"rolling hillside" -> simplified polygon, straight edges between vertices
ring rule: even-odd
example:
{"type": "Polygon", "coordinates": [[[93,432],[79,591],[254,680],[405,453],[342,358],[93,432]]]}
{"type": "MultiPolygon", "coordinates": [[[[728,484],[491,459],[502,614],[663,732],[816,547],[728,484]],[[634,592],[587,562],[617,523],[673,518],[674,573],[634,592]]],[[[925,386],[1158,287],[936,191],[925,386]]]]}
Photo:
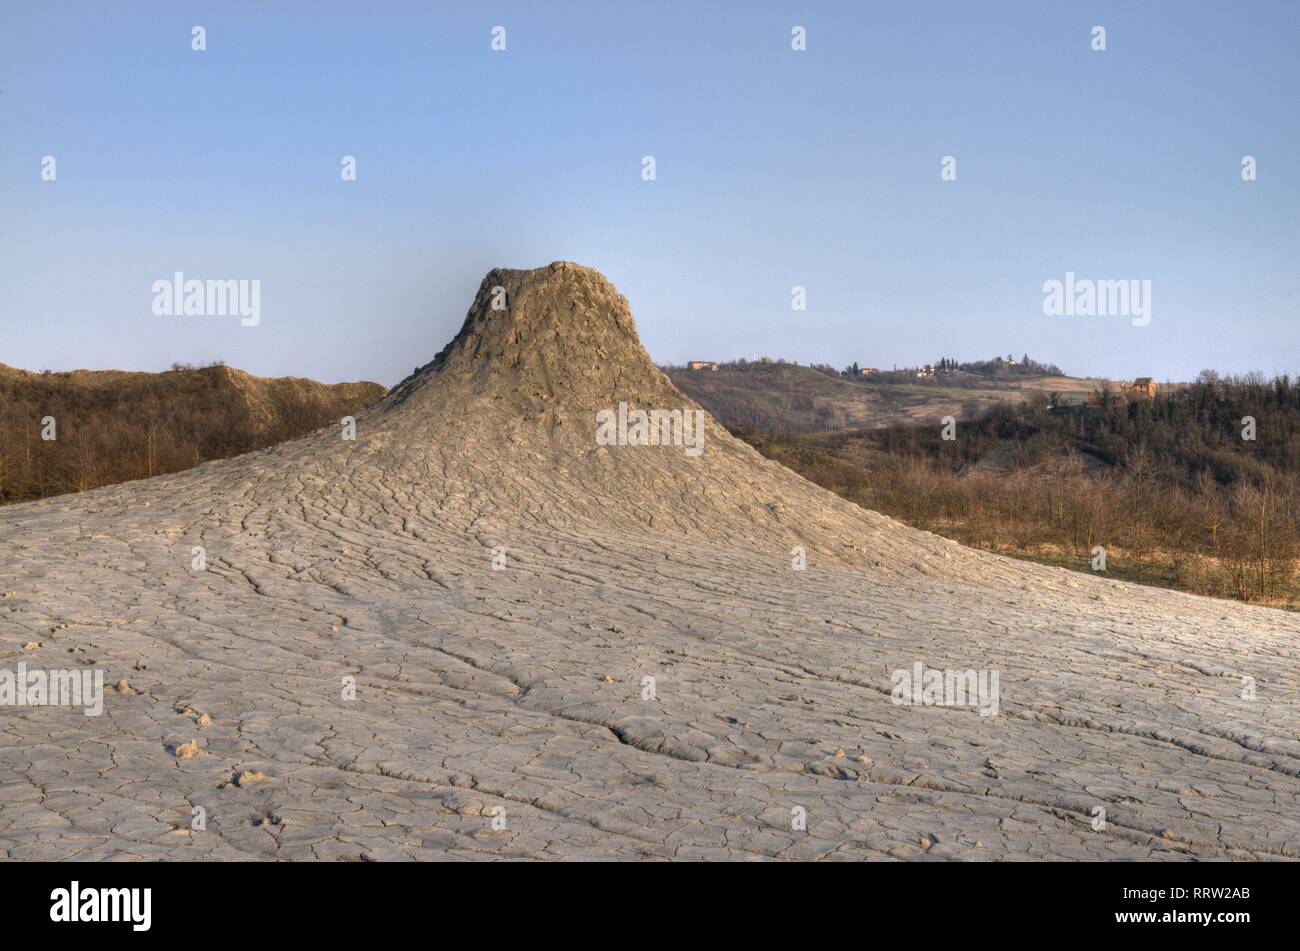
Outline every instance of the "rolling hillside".
{"type": "Polygon", "coordinates": [[[35,373],[0,365],[0,503],[20,502],[178,471],[209,460],[224,458],[300,436],[371,404],[385,394],[385,387],[369,382],[328,385],[301,378],[260,378],[223,365],[178,369],[162,373],[80,370],[57,373],[35,373]]]}
{"type": "Polygon", "coordinates": [[[807,366],[775,364],[722,365],[717,371],[663,368],[673,383],[726,425],[750,427],[779,435],[884,427],[895,423],[934,420],[950,414],[958,418],[971,418],[1001,402],[1022,402],[1033,395],[1044,399],[1052,392],[1062,393],[1066,401],[1082,401],[1102,381],[1051,376],[1012,380],[983,380],[964,373],[955,385],[933,380],[905,384],[838,378],[807,366]]]}

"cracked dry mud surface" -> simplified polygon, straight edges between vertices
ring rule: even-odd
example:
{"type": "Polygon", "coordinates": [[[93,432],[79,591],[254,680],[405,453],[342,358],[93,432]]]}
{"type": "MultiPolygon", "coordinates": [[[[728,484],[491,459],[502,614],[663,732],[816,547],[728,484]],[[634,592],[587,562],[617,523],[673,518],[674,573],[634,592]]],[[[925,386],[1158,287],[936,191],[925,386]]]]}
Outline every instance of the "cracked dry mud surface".
{"type": "Polygon", "coordinates": [[[542,270],[490,272],[456,341],[359,419],[354,443],[330,429],[280,447],[159,479],[0,510],[0,667],[95,667],[106,671],[103,715],[56,707],[0,708],[0,854],[10,859],[430,859],[434,858],[1141,859],[1300,858],[1300,620],[1281,612],[1124,584],[981,554],[851,505],[761,457],[710,421],[703,455],[689,459],[680,447],[596,447],[594,413],[624,400],[646,409],[690,407],[641,350],[626,302],[596,271],[558,263],[542,270]],[[1000,671],[1000,713],[892,704],[890,672],[920,661],[927,667],[1000,671]],[[791,570],[792,547],[807,548],[808,570],[791,570]],[[507,311],[491,309],[491,287],[507,289],[507,311]],[[207,571],[191,570],[192,547],[206,549],[207,571]],[[191,830],[192,808],[206,810],[207,830],[191,830]],[[1242,677],[1255,678],[1257,699],[1242,700],[1242,677]],[[791,829],[794,808],[806,809],[807,831],[791,829]],[[343,678],[355,677],[356,700],[343,699],[343,678]],[[1106,829],[1092,829],[1094,807],[1106,809],[1106,829]],[[655,677],[655,699],[642,698],[644,676],[655,677]]]}

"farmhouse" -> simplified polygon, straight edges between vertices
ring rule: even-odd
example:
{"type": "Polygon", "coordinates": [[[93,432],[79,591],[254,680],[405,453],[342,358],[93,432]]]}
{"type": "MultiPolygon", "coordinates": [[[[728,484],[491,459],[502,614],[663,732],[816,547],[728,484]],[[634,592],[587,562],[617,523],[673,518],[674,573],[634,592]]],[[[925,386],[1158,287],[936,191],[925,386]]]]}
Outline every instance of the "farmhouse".
{"type": "Polygon", "coordinates": [[[1121,393],[1132,399],[1153,399],[1156,395],[1156,385],[1152,377],[1139,377],[1134,380],[1132,384],[1121,382],[1120,387],[1121,393]]]}

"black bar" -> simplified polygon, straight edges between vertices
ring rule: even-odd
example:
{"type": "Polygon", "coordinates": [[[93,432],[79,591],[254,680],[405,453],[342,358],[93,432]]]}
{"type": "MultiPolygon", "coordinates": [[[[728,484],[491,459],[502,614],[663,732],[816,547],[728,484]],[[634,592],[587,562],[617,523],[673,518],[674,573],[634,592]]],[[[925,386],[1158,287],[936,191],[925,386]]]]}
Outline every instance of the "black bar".
{"type": "Polygon", "coordinates": [[[98,864],[0,863],[0,904],[10,937],[33,932],[171,939],[219,932],[230,937],[291,933],[297,938],[330,940],[405,929],[434,929],[443,935],[458,920],[470,926],[477,915],[491,927],[512,920],[518,928],[529,922],[553,935],[566,928],[615,940],[616,928],[686,927],[687,919],[705,919],[725,933],[768,930],[772,924],[892,925],[902,934],[943,938],[1008,935],[1036,927],[1039,941],[1101,934],[1186,937],[1193,933],[1228,941],[1261,927],[1274,933],[1293,924],[1289,899],[1294,887],[1291,863],[1213,864],[873,864],[857,868],[811,869],[759,864],[712,867],[702,879],[699,869],[572,863],[549,869],[538,863],[444,867],[379,863],[303,864],[269,863],[98,864]],[[55,889],[69,890],[75,880],[83,898],[90,889],[150,889],[148,931],[135,931],[132,922],[52,922],[55,889]]]}

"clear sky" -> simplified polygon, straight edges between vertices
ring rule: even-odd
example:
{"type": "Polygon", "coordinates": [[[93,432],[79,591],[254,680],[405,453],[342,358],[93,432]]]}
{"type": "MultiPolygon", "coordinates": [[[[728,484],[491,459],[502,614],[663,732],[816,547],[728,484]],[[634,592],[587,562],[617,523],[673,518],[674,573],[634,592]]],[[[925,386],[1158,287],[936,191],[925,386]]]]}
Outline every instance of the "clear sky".
{"type": "Polygon", "coordinates": [[[630,300],[646,347],[658,362],[768,354],[803,361],[889,366],[1025,352],[1079,374],[1185,379],[1207,366],[1230,372],[1300,370],[1300,2],[1223,2],[716,2],[592,3],[78,2],[4,0],[0,5],[0,362],[31,369],[156,369],[219,358],[256,374],[395,382],[435,354],[457,329],[484,273],[493,266],[535,267],[563,258],[601,269],[630,300]],[[231,318],[155,316],[152,283],[179,271],[192,278],[260,280],[262,322],[250,328],[231,318]],[[1124,317],[1044,317],[1043,284],[1070,271],[1082,278],[1151,280],[1151,323],[1140,328],[1124,317]],[[1257,158],[1257,181],[1241,181],[1242,156],[1257,158]],[[357,181],[340,177],[342,156],[356,156],[357,181]],[[807,51],[791,50],[793,26],[806,27],[807,51]],[[807,311],[791,310],[793,286],[806,287],[807,311]],[[642,156],[655,156],[657,180],[642,181],[642,156]],[[943,156],[956,158],[956,181],[940,180],[943,156]],[[206,51],[191,50],[192,26],[206,28],[206,51]],[[1106,51],[1091,50],[1093,26],[1106,27],[1106,51]],[[490,49],[495,25],[506,27],[506,51],[490,49]],[[45,155],[56,158],[56,181],[41,181],[45,155]]]}

